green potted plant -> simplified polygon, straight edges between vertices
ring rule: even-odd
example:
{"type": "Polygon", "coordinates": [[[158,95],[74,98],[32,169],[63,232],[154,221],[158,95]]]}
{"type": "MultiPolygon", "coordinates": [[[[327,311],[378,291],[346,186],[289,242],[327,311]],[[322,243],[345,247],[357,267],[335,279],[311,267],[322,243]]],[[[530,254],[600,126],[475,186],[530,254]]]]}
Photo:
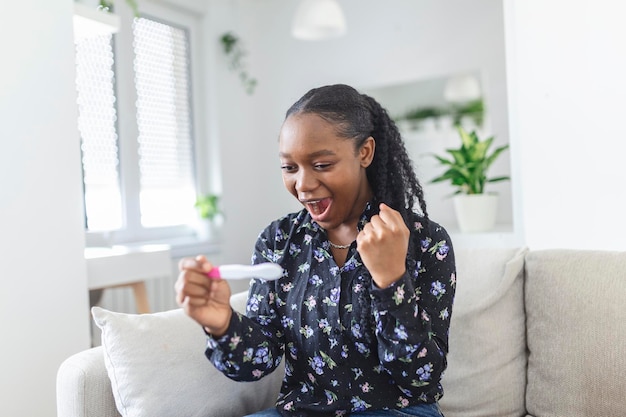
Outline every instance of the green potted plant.
{"type": "Polygon", "coordinates": [[[461,104],[453,105],[449,112],[452,116],[454,125],[461,125],[463,118],[468,117],[476,127],[482,127],[484,119],[484,104],[482,98],[461,104]]]}
{"type": "Polygon", "coordinates": [[[197,232],[199,239],[206,240],[215,236],[217,223],[222,217],[222,212],[219,206],[219,196],[216,194],[209,193],[207,194],[199,194],[196,199],[194,206],[197,210],[199,221],[197,232]]]}
{"type": "Polygon", "coordinates": [[[399,122],[406,122],[410,130],[418,130],[422,128],[426,121],[431,120],[433,126],[438,126],[440,117],[444,115],[444,111],[442,109],[435,107],[419,107],[410,110],[395,119],[399,122]]]}
{"type": "Polygon", "coordinates": [[[215,219],[221,212],[218,206],[219,196],[215,194],[202,194],[198,195],[194,206],[197,210],[200,218],[211,220],[215,219]]]}
{"type": "Polygon", "coordinates": [[[446,151],[451,157],[445,157],[437,155],[433,155],[446,170],[443,174],[432,179],[431,183],[449,182],[455,188],[454,197],[454,204],[460,229],[464,232],[479,232],[491,230],[495,224],[497,204],[497,194],[485,193],[485,187],[488,183],[492,183],[509,180],[509,176],[502,176],[489,178],[487,172],[493,163],[509,146],[508,144],[497,148],[489,154],[489,150],[494,140],[493,136],[484,140],[480,139],[475,131],[468,133],[462,126],[458,125],[456,127],[461,139],[461,146],[457,149],[447,149],[446,151]]]}

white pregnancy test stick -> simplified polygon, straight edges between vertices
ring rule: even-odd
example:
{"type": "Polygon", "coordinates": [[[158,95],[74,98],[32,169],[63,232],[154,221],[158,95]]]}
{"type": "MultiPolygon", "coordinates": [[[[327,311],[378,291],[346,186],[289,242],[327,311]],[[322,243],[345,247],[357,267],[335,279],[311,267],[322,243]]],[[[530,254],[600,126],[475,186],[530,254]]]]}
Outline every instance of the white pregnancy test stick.
{"type": "Polygon", "coordinates": [[[225,279],[243,279],[260,278],[266,280],[278,280],[283,274],[283,269],[278,264],[270,263],[260,263],[262,264],[250,265],[240,265],[236,264],[228,265],[221,265],[210,270],[207,274],[208,277],[214,279],[220,278],[225,279]]]}

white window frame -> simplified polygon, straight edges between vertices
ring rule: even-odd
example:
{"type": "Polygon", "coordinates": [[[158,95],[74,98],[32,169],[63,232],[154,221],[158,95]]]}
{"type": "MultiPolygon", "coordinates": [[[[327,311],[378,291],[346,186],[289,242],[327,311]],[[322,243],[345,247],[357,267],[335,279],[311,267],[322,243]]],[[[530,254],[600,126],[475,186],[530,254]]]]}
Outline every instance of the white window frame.
{"type": "MultiPolygon", "coordinates": [[[[132,25],[135,14],[125,1],[117,0],[114,12],[121,17],[121,29],[114,36],[113,42],[115,59],[117,126],[122,202],[123,224],[121,230],[105,231],[86,231],[86,246],[107,246],[151,242],[189,242],[197,239],[194,224],[154,228],[144,228],[141,224],[139,200],[140,185],[137,140],[127,138],[137,138],[138,134],[136,101],[137,93],[134,82],[133,62],[134,58],[132,25]]],[[[201,43],[201,16],[169,6],[146,2],[142,2],[139,9],[140,15],[150,19],[183,28],[187,31],[189,37],[191,97],[191,125],[193,137],[196,190],[203,190],[203,170],[199,166],[201,159],[198,157],[206,152],[206,142],[200,115],[205,114],[205,107],[202,93],[204,89],[204,58],[201,43]]]]}

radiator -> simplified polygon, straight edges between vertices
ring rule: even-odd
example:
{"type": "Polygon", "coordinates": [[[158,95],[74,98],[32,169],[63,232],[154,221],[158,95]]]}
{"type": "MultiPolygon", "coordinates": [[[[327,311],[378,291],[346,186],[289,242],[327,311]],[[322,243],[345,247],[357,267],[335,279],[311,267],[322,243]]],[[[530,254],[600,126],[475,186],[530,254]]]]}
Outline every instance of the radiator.
{"type": "MultiPolygon", "coordinates": [[[[145,282],[149,301],[151,312],[164,311],[176,308],[174,285],[176,277],[171,275],[149,280],[145,282]]],[[[96,303],[92,303],[109,310],[117,312],[128,313],[136,313],[136,305],[132,288],[130,287],[117,287],[115,288],[108,288],[102,291],[101,297],[96,303]]]]}

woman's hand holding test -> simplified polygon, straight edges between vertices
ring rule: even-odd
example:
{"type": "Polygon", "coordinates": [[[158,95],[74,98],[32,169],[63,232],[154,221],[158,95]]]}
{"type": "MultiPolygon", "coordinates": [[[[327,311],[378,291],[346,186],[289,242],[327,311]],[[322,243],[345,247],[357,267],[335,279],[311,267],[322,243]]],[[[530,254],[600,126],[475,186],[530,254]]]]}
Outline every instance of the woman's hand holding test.
{"type": "Polygon", "coordinates": [[[368,269],[376,285],[380,288],[385,288],[400,279],[406,270],[406,259],[410,232],[406,226],[400,213],[381,202],[379,215],[373,215],[370,221],[357,236],[357,248],[363,262],[368,269]]]}
{"type": "Polygon", "coordinates": [[[182,307],[186,314],[196,321],[215,337],[223,335],[228,329],[232,313],[230,302],[231,291],[227,281],[220,279],[209,279],[206,274],[214,267],[203,255],[195,258],[184,258],[179,263],[180,272],[175,286],[177,303],[182,307]]]}

